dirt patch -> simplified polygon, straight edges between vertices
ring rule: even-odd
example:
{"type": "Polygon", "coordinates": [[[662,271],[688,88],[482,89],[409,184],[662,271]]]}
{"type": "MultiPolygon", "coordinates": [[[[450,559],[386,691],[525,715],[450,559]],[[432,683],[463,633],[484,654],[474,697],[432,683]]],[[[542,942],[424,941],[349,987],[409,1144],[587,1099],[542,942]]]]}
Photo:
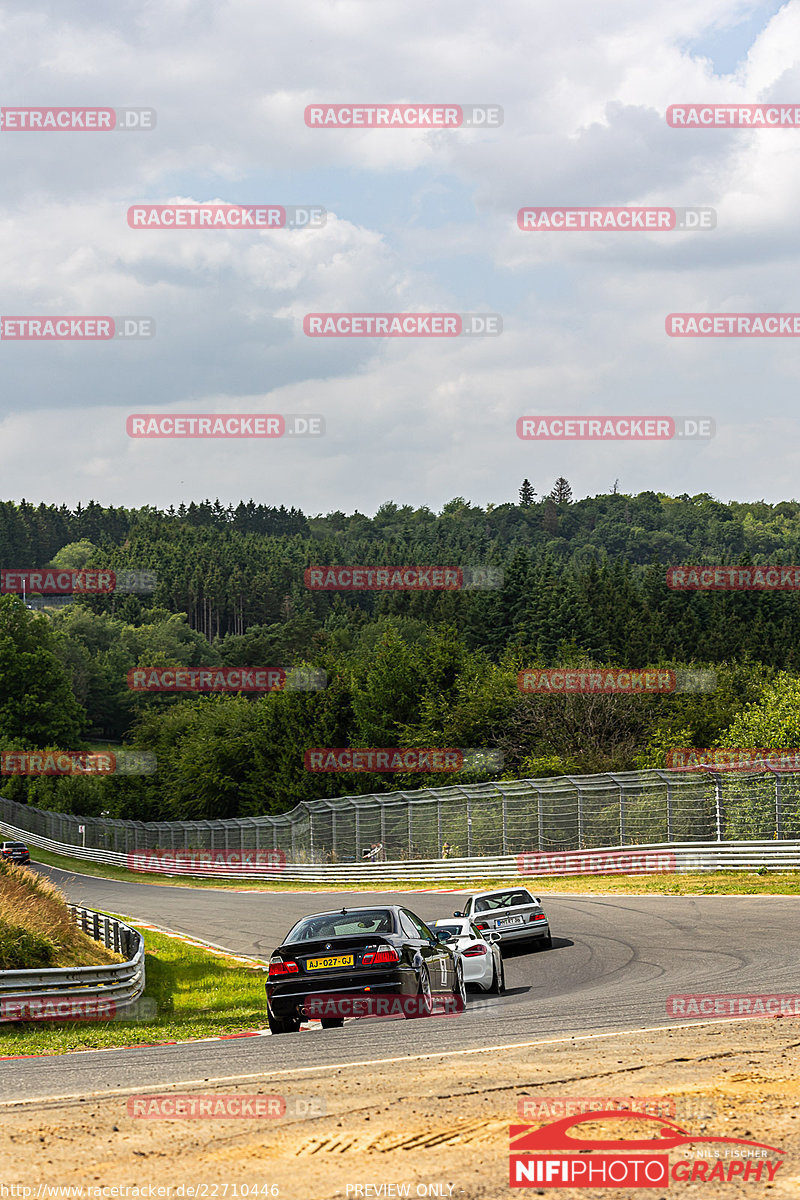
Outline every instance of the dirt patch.
{"type": "MultiPolygon", "coordinates": [[[[87,1200],[92,1186],[172,1186],[171,1196],[239,1200],[245,1186],[274,1184],[283,1200],[434,1196],[466,1200],[524,1195],[550,1195],[568,1200],[621,1200],[683,1196],[770,1197],[795,1200],[800,1193],[800,1024],[791,1020],[724,1023],[643,1035],[639,1046],[630,1035],[420,1061],[383,1068],[357,1067],[285,1075],[237,1090],[240,1096],[285,1095],[288,1113],[274,1119],[151,1120],[129,1117],[125,1094],[106,1099],[0,1108],[0,1182],[82,1187],[87,1200]],[[545,1121],[518,1115],[518,1101],[536,1096],[557,1099],[630,1097],[674,1103],[675,1120],[694,1135],[746,1138],[786,1151],[773,1182],[735,1179],[727,1183],[671,1182],[668,1189],[546,1189],[535,1185],[518,1194],[509,1190],[509,1125],[545,1121]]],[[[585,1126],[603,1136],[653,1136],[643,1123],[621,1120],[615,1127],[585,1126]]],[[[713,1153],[713,1147],[699,1142],[670,1151],[671,1164],[713,1153]]],[[[232,1094],[237,1088],[205,1088],[205,1095],[232,1094]]],[[[346,1037],[347,1031],[308,1035],[346,1037]]],[[[753,1163],[779,1160],[770,1155],[753,1163]]]]}

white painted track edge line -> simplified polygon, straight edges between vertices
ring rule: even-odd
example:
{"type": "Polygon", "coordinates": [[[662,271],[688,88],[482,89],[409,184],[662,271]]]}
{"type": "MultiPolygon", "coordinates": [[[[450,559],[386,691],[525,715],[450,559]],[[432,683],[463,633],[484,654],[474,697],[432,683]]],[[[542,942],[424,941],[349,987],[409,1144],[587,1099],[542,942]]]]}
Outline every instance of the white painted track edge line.
{"type": "MultiPolygon", "coordinates": [[[[736,1024],[753,1018],[733,1017],[671,1025],[662,1025],[486,1046],[465,1048],[451,1051],[436,1051],[420,1054],[291,1068],[238,1075],[185,1080],[173,1083],[132,1088],[118,1088],[32,1099],[0,1101],[0,1110],[21,1107],[32,1104],[45,1105],[76,1101],[100,1100],[117,1096],[161,1094],[188,1087],[231,1085],[248,1081],[269,1081],[273,1079],[361,1067],[373,1067],[456,1057],[577,1042],[591,1041],[654,1032],[666,1032],[716,1025],[736,1024]]],[[[111,1048],[101,1050],[80,1052],[82,1058],[94,1053],[107,1053],[111,1048]]]]}

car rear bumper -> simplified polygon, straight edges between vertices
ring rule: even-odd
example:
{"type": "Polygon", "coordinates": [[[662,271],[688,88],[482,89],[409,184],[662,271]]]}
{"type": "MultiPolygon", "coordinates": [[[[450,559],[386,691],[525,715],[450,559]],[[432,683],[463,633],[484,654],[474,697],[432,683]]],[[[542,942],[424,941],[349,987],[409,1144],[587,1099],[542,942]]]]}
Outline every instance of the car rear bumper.
{"type": "Polygon", "coordinates": [[[494,932],[499,934],[502,942],[526,941],[548,936],[550,932],[549,921],[539,921],[534,923],[526,923],[521,925],[495,929],[494,932]]]}
{"type": "Polygon", "coordinates": [[[492,979],[494,970],[494,955],[467,957],[462,955],[461,960],[463,968],[464,983],[477,983],[489,985],[492,979]]]}
{"type": "Polygon", "coordinates": [[[319,998],[348,996],[354,999],[368,995],[373,996],[407,994],[415,994],[417,985],[416,975],[410,967],[403,967],[379,972],[361,971],[356,979],[352,973],[327,974],[320,978],[307,977],[266,983],[267,1002],[272,1015],[283,1020],[297,1017],[313,1019],[306,1014],[306,1003],[312,996],[318,1004],[319,998]]]}

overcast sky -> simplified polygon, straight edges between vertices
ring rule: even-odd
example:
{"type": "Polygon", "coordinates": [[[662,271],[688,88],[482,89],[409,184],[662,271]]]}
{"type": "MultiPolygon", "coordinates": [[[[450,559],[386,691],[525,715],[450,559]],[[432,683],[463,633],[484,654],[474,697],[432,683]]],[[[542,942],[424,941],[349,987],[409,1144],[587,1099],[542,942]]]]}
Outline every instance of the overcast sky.
{"type": "Polygon", "coordinates": [[[0,494],[8,499],[166,506],[208,497],[372,513],[383,500],[437,508],[457,494],[483,505],[514,500],[526,475],[541,495],[563,474],[578,497],[608,490],[710,493],[720,498],[783,500],[800,495],[800,343],[797,339],[669,338],[664,329],[668,312],[800,312],[797,196],[800,189],[800,128],[672,130],[664,117],[670,103],[800,101],[800,1],[691,0],[651,6],[636,0],[571,0],[559,5],[532,5],[529,0],[401,0],[259,0],[29,3],[0,7],[2,106],[145,106],[158,112],[151,132],[1,132],[0,311],[3,315],[149,315],[156,337],[127,343],[1,341],[0,494]],[[134,413],[322,413],[328,432],[316,440],[136,440],[126,435],[126,417],[134,413]],[[315,102],[485,103],[503,106],[502,127],[435,131],[308,129],[303,110],[315,102]],[[519,415],[704,415],[717,421],[714,439],[695,442],[522,442],[515,433],[519,415]],[[505,325],[501,337],[444,339],[312,339],[303,333],[304,313],[333,312],[499,312],[505,325]],[[562,205],[712,206],[718,227],[707,232],[520,232],[515,219],[519,207],[562,205]],[[130,229],[128,207],[177,201],[194,203],[316,205],[328,211],[326,227],[316,230],[130,229]]]}

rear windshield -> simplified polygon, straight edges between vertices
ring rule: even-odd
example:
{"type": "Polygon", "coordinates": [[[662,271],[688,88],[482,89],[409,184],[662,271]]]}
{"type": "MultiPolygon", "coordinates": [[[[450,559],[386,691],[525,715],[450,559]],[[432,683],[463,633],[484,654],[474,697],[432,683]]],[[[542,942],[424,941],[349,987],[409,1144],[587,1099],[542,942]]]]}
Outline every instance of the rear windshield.
{"type": "Polygon", "coordinates": [[[441,939],[448,935],[463,936],[468,936],[468,929],[461,925],[453,924],[447,924],[441,925],[437,923],[434,927],[434,933],[441,939]]]}
{"type": "Polygon", "coordinates": [[[533,899],[527,891],[508,891],[476,899],[475,906],[475,912],[483,912],[533,903],[533,899]]]}
{"type": "Polygon", "coordinates": [[[10,850],[27,850],[27,846],[23,843],[15,842],[7,842],[3,844],[3,849],[10,850]]]}
{"type": "Polygon", "coordinates": [[[344,914],[340,913],[324,914],[305,918],[294,927],[284,940],[284,944],[291,944],[323,938],[357,936],[378,933],[394,933],[396,929],[394,913],[390,910],[382,909],[363,909],[344,914]]]}

